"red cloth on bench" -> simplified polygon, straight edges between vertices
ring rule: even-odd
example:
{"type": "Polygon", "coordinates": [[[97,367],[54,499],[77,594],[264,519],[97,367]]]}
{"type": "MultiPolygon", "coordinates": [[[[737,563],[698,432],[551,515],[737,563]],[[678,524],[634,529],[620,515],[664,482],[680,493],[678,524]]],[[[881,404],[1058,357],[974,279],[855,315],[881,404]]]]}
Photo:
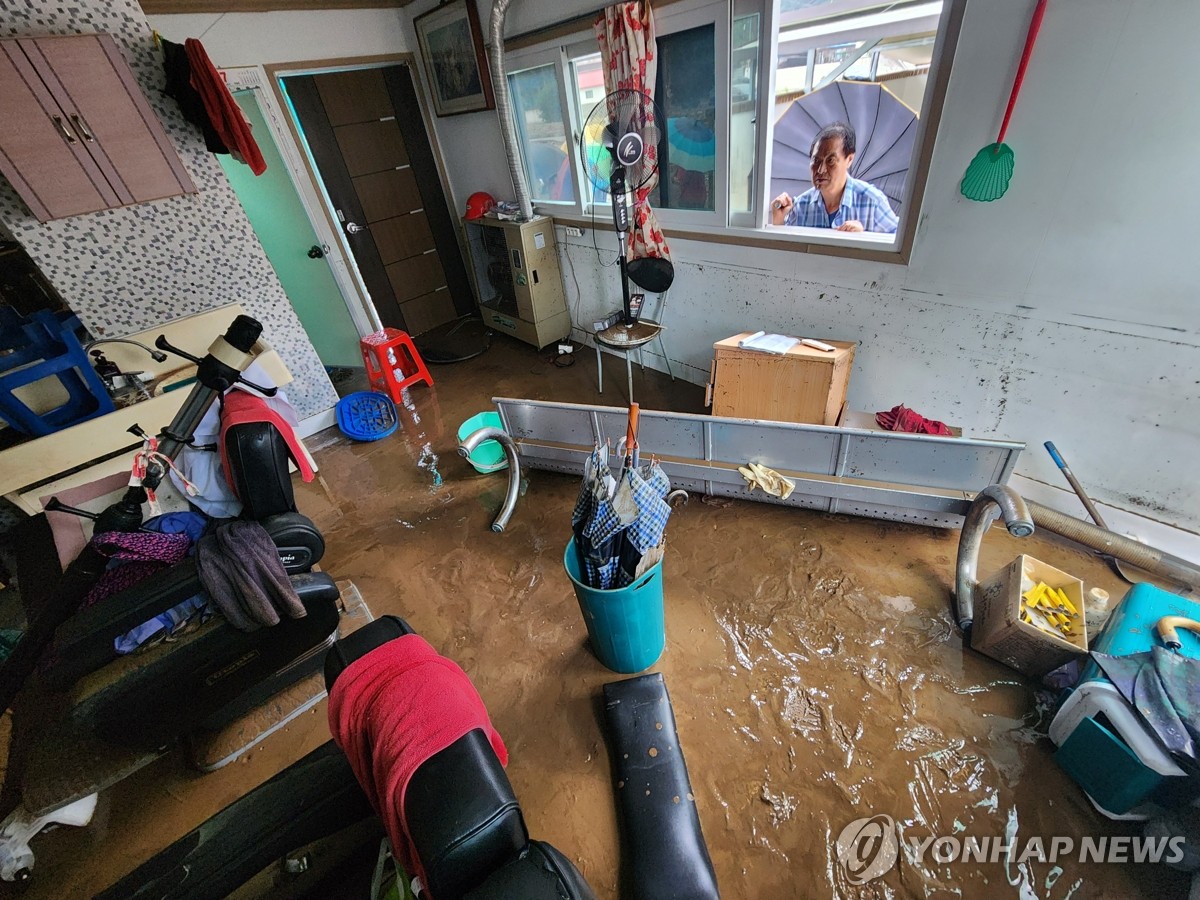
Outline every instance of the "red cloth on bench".
{"type": "Polygon", "coordinates": [[[483,728],[501,764],[507,766],[507,749],[490,721],[482,700],[462,668],[440,654],[419,635],[409,634],[387,642],[349,665],[338,677],[330,691],[328,709],[330,730],[336,743],[346,755],[356,777],[386,829],[393,851],[409,877],[420,876],[423,884],[426,876],[408,836],[409,832],[404,815],[404,797],[409,780],[422,763],[475,728],[483,728]]]}
{"type": "Polygon", "coordinates": [[[953,433],[946,424],[940,421],[928,419],[901,404],[889,410],[876,413],[876,421],[881,427],[890,431],[945,436],[952,436],[953,433]]]}

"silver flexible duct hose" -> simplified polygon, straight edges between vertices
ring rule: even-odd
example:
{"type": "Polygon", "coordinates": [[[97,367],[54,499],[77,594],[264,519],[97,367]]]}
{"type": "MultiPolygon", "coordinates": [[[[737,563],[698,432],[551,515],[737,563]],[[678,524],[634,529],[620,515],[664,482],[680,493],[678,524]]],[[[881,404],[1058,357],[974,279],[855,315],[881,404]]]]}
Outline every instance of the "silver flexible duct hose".
{"type": "Polygon", "coordinates": [[[503,28],[505,16],[511,0],[494,0],[490,22],[490,35],[491,41],[488,52],[495,102],[511,177],[523,220],[530,220],[534,215],[528,187],[522,166],[516,131],[513,121],[510,94],[504,68],[504,49],[503,28]]]}
{"type": "Polygon", "coordinates": [[[1034,532],[1034,522],[1024,500],[1012,489],[1004,485],[991,485],[978,493],[968,510],[961,532],[957,556],[955,600],[956,604],[956,618],[963,633],[963,646],[970,646],[975,594],[978,585],[977,568],[980,545],[994,518],[997,506],[1011,535],[1025,538],[1034,532]]]}
{"type": "Polygon", "coordinates": [[[1195,590],[1200,590],[1200,567],[1188,561],[1032,501],[1026,501],[1036,526],[1060,535],[1098,552],[1115,557],[1159,576],[1195,590]]]}
{"type": "Polygon", "coordinates": [[[520,463],[515,444],[507,433],[501,429],[486,426],[473,432],[460,442],[459,453],[465,458],[469,458],[472,452],[483,442],[489,440],[496,440],[502,445],[508,462],[509,483],[505,499],[499,512],[491,527],[493,531],[500,533],[504,531],[514,511],[519,494],[521,477],[520,463]]]}

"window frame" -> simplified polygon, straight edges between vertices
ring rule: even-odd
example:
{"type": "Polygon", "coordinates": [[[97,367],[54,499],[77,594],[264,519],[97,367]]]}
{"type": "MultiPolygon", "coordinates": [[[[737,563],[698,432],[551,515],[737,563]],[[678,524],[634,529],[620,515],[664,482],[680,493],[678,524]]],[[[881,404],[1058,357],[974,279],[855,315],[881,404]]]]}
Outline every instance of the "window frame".
{"type": "Polygon", "coordinates": [[[603,220],[603,212],[611,206],[607,199],[599,204],[593,204],[590,198],[595,189],[588,178],[579,148],[584,124],[592,109],[582,109],[578,103],[578,93],[575,89],[575,80],[572,68],[577,61],[600,53],[599,46],[593,36],[590,41],[586,39],[575,41],[562,48],[564,63],[564,84],[569,100],[572,135],[575,142],[575,166],[580,188],[578,195],[579,206],[578,213],[581,217],[588,216],[593,217],[599,211],[603,220]]]}
{"type": "MultiPolygon", "coordinates": [[[[752,188],[750,209],[746,211],[729,211],[726,227],[762,230],[756,223],[764,220],[764,203],[762,186],[770,180],[764,181],[763,172],[769,170],[770,143],[766,141],[767,129],[757,126],[770,114],[775,85],[775,71],[771,59],[764,56],[765,40],[770,18],[770,0],[731,0],[729,10],[728,45],[728,63],[725,67],[724,76],[728,84],[730,117],[727,126],[732,131],[732,32],[735,21],[744,16],[757,15],[759,22],[757,38],[757,102],[754,112],[755,131],[754,140],[754,183],[752,188]]],[[[730,203],[726,189],[726,204],[730,203]]],[[[727,163],[726,168],[727,181],[729,176],[727,163]]]]}
{"type": "MultiPolygon", "coordinates": [[[[831,232],[827,229],[796,227],[786,229],[766,224],[770,180],[763,174],[770,171],[772,149],[767,128],[756,127],[756,208],[750,225],[733,224],[728,214],[729,114],[719,115],[717,176],[721,184],[717,196],[721,219],[714,213],[654,208],[667,239],[740,245],[902,264],[910,261],[925,198],[925,191],[951,72],[954,66],[966,0],[944,0],[935,36],[935,48],[926,85],[922,107],[899,228],[894,235],[831,232]]],[[[733,19],[752,12],[760,13],[758,121],[771,121],[778,51],[779,0],[664,0],[655,11],[656,35],[667,35],[704,23],[703,16],[715,15],[716,84],[719,110],[729,110],[731,87],[731,32],[733,19]]],[[[543,29],[529,36],[516,36],[506,40],[505,75],[531,68],[533,55],[555,50],[560,54],[560,85],[575,142],[576,204],[538,203],[540,210],[566,224],[613,230],[605,215],[594,216],[583,201],[583,173],[578,151],[578,136],[582,127],[569,91],[567,64],[573,59],[599,52],[590,28],[595,14],[543,29]]]]}

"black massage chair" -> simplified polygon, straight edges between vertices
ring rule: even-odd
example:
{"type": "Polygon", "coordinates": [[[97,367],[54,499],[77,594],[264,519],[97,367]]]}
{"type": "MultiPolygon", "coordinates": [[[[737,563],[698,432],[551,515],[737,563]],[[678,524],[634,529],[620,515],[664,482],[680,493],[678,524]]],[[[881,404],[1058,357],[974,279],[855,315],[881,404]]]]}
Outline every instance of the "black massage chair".
{"type": "MultiPolygon", "coordinates": [[[[189,732],[218,729],[288,685],[319,670],[325,652],[337,637],[340,593],[330,575],[311,571],[324,552],[324,541],[312,522],[296,511],[284,439],[270,422],[232,426],[227,433],[227,451],[245,517],[259,521],[273,540],[308,615],[249,633],[238,631],[218,616],[180,637],[121,658],[114,652],[113,639],[203,590],[192,557],[84,610],[78,606],[108,561],[90,547],[63,573],[45,512],[21,523],[15,535],[17,577],[28,625],[20,644],[0,669],[0,704],[14,706],[14,746],[20,743],[21,777],[10,771],[4,785],[6,811],[18,803],[36,817],[105,787],[129,771],[105,771],[89,785],[86,777],[58,778],[52,768],[86,765],[88,757],[112,756],[107,747],[129,748],[132,759],[144,760],[189,732]]],[[[198,381],[171,425],[162,432],[159,450],[171,458],[186,444],[207,409],[251,361],[262,326],[241,315],[201,360],[190,356],[159,339],[157,345],[198,363],[198,381]]],[[[140,522],[139,503],[125,498],[140,522]]]]}
{"type": "MultiPolygon", "coordinates": [[[[425,869],[429,895],[436,900],[592,900],[594,894],[572,863],[549,843],[531,840],[513,789],[483,730],[474,729],[423,763],[413,775],[405,792],[405,815],[415,847],[425,869]]],[[[330,690],[339,675],[353,662],[395,638],[414,632],[403,619],[388,615],[337,641],[325,659],[325,683],[330,690]]]]}
{"type": "MultiPolygon", "coordinates": [[[[406,820],[428,878],[423,894],[436,900],[593,900],[594,894],[574,865],[553,846],[530,838],[519,804],[505,773],[482,730],[473,730],[422,764],[412,776],[405,794],[406,820]]],[[[226,895],[289,851],[371,818],[373,813],[344,756],[330,741],[236,802],[100,894],[95,900],[199,900],[226,895]]],[[[388,616],[375,621],[339,640],[325,658],[325,680],[329,688],[352,662],[393,639],[413,632],[404,620],[388,616]]]]}

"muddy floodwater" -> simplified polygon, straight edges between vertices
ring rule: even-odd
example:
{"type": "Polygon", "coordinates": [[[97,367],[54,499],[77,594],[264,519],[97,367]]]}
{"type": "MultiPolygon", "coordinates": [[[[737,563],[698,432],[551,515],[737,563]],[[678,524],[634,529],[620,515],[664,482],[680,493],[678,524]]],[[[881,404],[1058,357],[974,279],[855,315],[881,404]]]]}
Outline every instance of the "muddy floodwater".
{"type": "MultiPolygon", "coordinates": [[[[1137,826],[1104,820],[1054,762],[1038,686],[998,663],[963,649],[949,609],[958,533],[695,495],[672,513],[664,569],[667,645],[659,664],[671,697],[704,834],[724,898],[921,897],[1097,898],[1186,896],[1188,879],[1163,865],[1080,862],[1082,839],[1139,835],[1137,826]],[[837,858],[837,837],[856,819],[889,816],[907,847],[878,878],[857,885],[837,858]],[[944,856],[971,837],[1018,842],[1071,838],[1073,851],[1017,862],[938,861],[928,839],[937,837],[944,856]]],[[[553,843],[577,864],[601,898],[619,898],[621,851],[613,776],[603,730],[601,686],[620,677],[602,667],[588,649],[582,617],[561,563],[579,479],[542,471],[527,472],[523,495],[505,534],[488,530],[504,496],[507,474],[477,475],[456,452],[456,427],[496,396],[624,405],[622,361],[606,356],[606,393],[598,397],[590,348],[567,370],[515,343],[500,338],[486,355],[465,364],[434,367],[435,389],[414,388],[395,436],[377,443],[353,443],[330,431],[313,439],[320,478],[299,490],[299,506],[323,529],[329,549],[321,567],[355,584],[374,615],[399,614],[472,677],[510,751],[509,773],[532,836],[553,843]]],[[[25,898],[89,896],[328,738],[324,703],[222,770],[200,776],[174,752],[104,793],[92,827],[57,831],[34,840],[38,866],[25,898]]],[[[979,573],[989,576],[1023,551],[1120,596],[1124,589],[1101,562],[1042,534],[1019,542],[994,529],[985,540],[979,573]]],[[[700,412],[699,388],[637,371],[638,400],[646,407],[700,412]]]]}

